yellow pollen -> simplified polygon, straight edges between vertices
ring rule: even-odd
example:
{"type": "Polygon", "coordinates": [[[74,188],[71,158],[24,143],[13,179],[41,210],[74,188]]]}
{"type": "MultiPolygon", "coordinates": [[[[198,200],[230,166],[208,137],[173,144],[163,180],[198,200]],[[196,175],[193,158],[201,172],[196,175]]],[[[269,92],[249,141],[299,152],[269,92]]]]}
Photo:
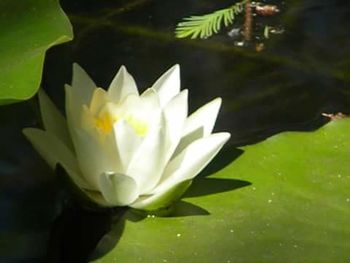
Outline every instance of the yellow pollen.
{"type": "Polygon", "coordinates": [[[119,117],[117,116],[111,115],[110,113],[104,112],[106,113],[101,114],[96,118],[95,119],[95,124],[98,129],[103,133],[106,134],[110,133],[113,129],[113,125],[117,122],[122,119],[124,120],[133,128],[137,135],[141,136],[145,136],[148,132],[149,128],[148,123],[137,118],[131,115],[127,115],[119,117]]]}
{"type": "Polygon", "coordinates": [[[140,136],[145,136],[148,132],[149,128],[147,123],[139,119],[133,118],[135,117],[128,115],[130,116],[125,116],[125,121],[131,126],[132,126],[136,133],[137,134],[140,136]]]}
{"type": "Polygon", "coordinates": [[[95,121],[96,126],[101,132],[106,134],[111,132],[113,128],[113,125],[116,120],[109,115],[111,114],[106,113],[96,118],[95,121]]]}

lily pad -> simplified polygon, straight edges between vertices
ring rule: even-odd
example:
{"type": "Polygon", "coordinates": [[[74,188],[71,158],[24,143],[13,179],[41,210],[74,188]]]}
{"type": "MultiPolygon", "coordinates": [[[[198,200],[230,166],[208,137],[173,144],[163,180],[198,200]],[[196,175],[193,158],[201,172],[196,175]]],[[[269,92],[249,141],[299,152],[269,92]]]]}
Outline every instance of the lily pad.
{"type": "MultiPolygon", "coordinates": [[[[208,211],[210,215],[163,218],[150,216],[140,221],[125,220],[124,230],[117,245],[108,253],[94,262],[111,262],[291,262],[349,262],[350,258],[350,126],[349,118],[331,122],[314,132],[287,132],[279,134],[257,144],[243,147],[243,153],[227,167],[205,178],[198,178],[185,200],[208,211]],[[215,178],[217,188],[219,179],[247,181],[252,184],[229,191],[207,194],[199,196],[202,181],[215,178]]],[[[231,155],[229,150],[225,156],[231,155]]],[[[207,183],[204,188],[211,187],[207,183]]]]}
{"type": "Polygon", "coordinates": [[[1,58],[0,63],[0,104],[6,104],[27,99],[34,95],[38,89],[40,84],[45,53],[51,46],[71,40],[73,36],[71,24],[59,5],[58,0],[28,0],[24,1],[2,0],[0,3],[0,44],[0,54],[1,58]]]}

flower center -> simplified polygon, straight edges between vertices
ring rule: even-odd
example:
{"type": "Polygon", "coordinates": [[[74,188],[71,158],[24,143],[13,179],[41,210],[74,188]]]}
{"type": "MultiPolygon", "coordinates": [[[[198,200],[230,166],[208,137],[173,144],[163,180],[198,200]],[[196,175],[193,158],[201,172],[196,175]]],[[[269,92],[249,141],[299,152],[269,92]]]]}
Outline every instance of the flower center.
{"type": "Polygon", "coordinates": [[[116,114],[109,111],[101,111],[95,119],[95,124],[96,126],[102,133],[107,134],[111,132],[113,128],[113,125],[119,121],[123,120],[125,121],[133,128],[137,135],[141,136],[145,136],[148,133],[149,127],[148,123],[146,122],[134,115],[120,112],[119,114],[116,114]]]}
{"type": "Polygon", "coordinates": [[[113,127],[114,122],[118,121],[111,118],[110,114],[103,114],[99,116],[95,119],[96,128],[97,127],[101,132],[106,134],[111,132],[113,127]]]}

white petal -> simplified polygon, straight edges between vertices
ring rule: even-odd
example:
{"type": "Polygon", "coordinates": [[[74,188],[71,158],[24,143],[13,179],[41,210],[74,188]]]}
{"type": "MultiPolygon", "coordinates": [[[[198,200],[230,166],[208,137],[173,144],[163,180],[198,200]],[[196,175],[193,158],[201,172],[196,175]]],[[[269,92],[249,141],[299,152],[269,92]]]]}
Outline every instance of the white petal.
{"type": "Polygon", "coordinates": [[[72,134],[71,130],[72,132],[73,127],[77,127],[79,126],[81,117],[80,116],[82,106],[83,108],[83,103],[80,98],[80,97],[75,96],[73,95],[74,91],[73,87],[70,86],[66,84],[65,87],[65,105],[67,121],[68,127],[71,134],[72,134]]]}
{"type": "Polygon", "coordinates": [[[176,201],[181,197],[191,184],[191,180],[189,180],[180,183],[176,185],[172,185],[163,191],[153,195],[143,196],[138,199],[132,204],[129,206],[136,209],[139,209],[151,211],[157,210],[161,208],[165,208],[168,206],[172,203],[176,201]]]}
{"type": "Polygon", "coordinates": [[[101,109],[108,101],[108,97],[107,93],[104,89],[100,88],[96,88],[95,90],[94,88],[93,94],[91,98],[89,109],[90,109],[93,115],[97,115],[98,113],[101,109]]]}
{"type": "Polygon", "coordinates": [[[107,134],[100,134],[97,130],[87,131],[75,129],[74,143],[78,161],[82,172],[88,182],[98,188],[98,183],[99,177],[102,173],[107,172],[117,172],[121,169],[119,157],[118,152],[113,133],[107,134]]]}
{"type": "Polygon", "coordinates": [[[72,86],[74,90],[73,95],[73,101],[75,102],[78,96],[80,100],[81,100],[83,104],[87,104],[88,105],[90,103],[93,92],[96,87],[96,85],[84,70],[76,63],[73,64],[72,86]]]}
{"type": "Polygon", "coordinates": [[[174,153],[172,158],[176,157],[177,155],[191,143],[196,140],[210,135],[213,129],[221,104],[221,98],[216,98],[203,106],[190,115],[187,119],[185,123],[184,131],[181,139],[174,153]]]}
{"type": "Polygon", "coordinates": [[[138,196],[138,187],[134,179],[128,176],[122,174],[108,173],[103,173],[99,178],[99,182],[101,191],[103,196],[106,200],[109,203],[116,206],[123,206],[128,205],[135,201],[138,196]]]}
{"type": "Polygon", "coordinates": [[[157,93],[153,88],[149,88],[142,93],[140,97],[142,102],[142,106],[143,110],[148,112],[148,113],[155,110],[159,110],[160,108],[160,103],[159,98],[157,93]]]}
{"type": "Polygon", "coordinates": [[[27,128],[23,130],[24,134],[32,144],[33,146],[38,152],[46,161],[52,169],[55,169],[56,164],[60,163],[71,177],[74,182],[81,188],[92,189],[96,189],[90,186],[82,176],[77,163],[76,158],[69,148],[62,143],[58,138],[48,132],[37,129],[31,128],[27,128]]]}
{"type": "Polygon", "coordinates": [[[230,137],[230,133],[215,133],[203,138],[197,140],[193,142],[168,164],[165,170],[161,180],[158,186],[154,189],[153,193],[160,193],[164,191],[170,187],[179,183],[183,181],[189,180],[195,177],[215,156],[230,137]]]}
{"type": "Polygon", "coordinates": [[[162,107],[166,105],[170,100],[180,92],[180,70],[179,65],[175,65],[166,72],[156,81],[152,87],[156,90],[159,96],[161,105],[162,107]]]}
{"type": "Polygon", "coordinates": [[[135,153],[138,149],[142,141],[142,138],[136,134],[134,130],[129,124],[122,120],[123,121],[120,121],[113,127],[120,158],[123,169],[122,171],[126,171],[131,160],[135,153]]]}
{"type": "Polygon", "coordinates": [[[139,98],[140,100],[136,106],[132,109],[131,109],[134,115],[141,120],[145,120],[150,126],[155,125],[159,123],[161,112],[160,102],[159,99],[158,95],[154,89],[150,88],[143,92],[139,98]]]}
{"type": "Polygon", "coordinates": [[[80,114],[78,114],[80,119],[79,119],[75,125],[76,129],[82,129],[88,131],[96,131],[96,120],[89,108],[85,105],[84,105],[79,109],[76,110],[80,112],[80,114]]]}
{"type": "Polygon", "coordinates": [[[203,127],[203,132],[204,132],[203,136],[207,136],[212,132],[221,104],[222,101],[221,98],[216,98],[203,106],[190,115],[186,121],[185,129],[184,131],[184,135],[186,135],[201,127],[203,127]]]}
{"type": "MultiPolygon", "coordinates": [[[[141,99],[138,95],[133,94],[129,94],[129,95],[125,97],[121,103],[121,107],[127,111],[131,111],[131,112],[136,110],[140,107],[141,99]]],[[[116,103],[115,105],[117,105],[116,103]]]]}
{"type": "Polygon", "coordinates": [[[122,101],[125,97],[131,94],[135,94],[138,95],[138,92],[136,84],[133,78],[128,72],[124,66],[121,66],[118,72],[112,81],[109,87],[108,91],[110,98],[114,103],[118,103],[122,101]]]}
{"type": "MultiPolygon", "coordinates": [[[[147,89],[139,96],[143,98],[152,97],[156,96],[159,103],[159,97],[158,99],[157,91],[153,88],[149,88],[147,89]]],[[[153,98],[152,99],[153,101],[153,98]]]]}
{"type": "Polygon", "coordinates": [[[173,159],[174,158],[180,153],[190,144],[196,140],[197,140],[204,137],[204,128],[202,127],[200,127],[196,129],[182,137],[175,150],[171,158],[173,159]]]}
{"type": "Polygon", "coordinates": [[[167,146],[168,150],[166,156],[167,162],[170,158],[179,142],[182,135],[184,126],[188,111],[188,90],[184,90],[179,94],[177,95],[165,106],[164,111],[166,122],[166,126],[167,146]]]}
{"type": "Polygon", "coordinates": [[[135,179],[140,187],[140,194],[147,194],[158,183],[162,173],[165,166],[165,153],[166,149],[164,132],[161,125],[157,127],[154,127],[144,139],[141,145],[138,150],[133,157],[127,170],[127,174],[135,179]]]}
{"type": "Polygon", "coordinates": [[[68,130],[66,120],[56,107],[52,102],[45,92],[40,88],[39,93],[39,98],[41,114],[45,130],[53,134],[63,142],[68,147],[72,150],[72,144],[68,130]]]}

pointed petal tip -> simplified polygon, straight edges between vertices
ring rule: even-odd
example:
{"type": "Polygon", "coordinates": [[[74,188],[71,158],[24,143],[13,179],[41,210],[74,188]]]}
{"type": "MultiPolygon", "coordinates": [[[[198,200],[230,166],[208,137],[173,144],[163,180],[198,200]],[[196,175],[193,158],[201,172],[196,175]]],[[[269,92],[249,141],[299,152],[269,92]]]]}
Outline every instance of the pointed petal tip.
{"type": "Polygon", "coordinates": [[[73,88],[72,87],[72,86],[68,84],[64,84],[65,91],[67,89],[73,88]]]}
{"type": "Polygon", "coordinates": [[[231,138],[231,133],[227,132],[223,132],[224,136],[226,136],[227,140],[231,138]]]}
{"type": "Polygon", "coordinates": [[[124,100],[129,94],[139,94],[138,92],[136,83],[132,75],[128,72],[127,68],[123,65],[121,65],[112,80],[107,90],[110,97],[113,101],[120,102],[124,100]]]}
{"type": "Polygon", "coordinates": [[[180,65],[178,64],[176,64],[172,66],[169,70],[169,72],[181,73],[180,72],[180,65]]]}
{"type": "Polygon", "coordinates": [[[127,69],[125,65],[121,65],[119,69],[119,70],[126,71],[127,71],[127,69]]]}
{"type": "Polygon", "coordinates": [[[127,68],[123,65],[121,65],[118,70],[116,76],[121,74],[122,75],[123,75],[127,73],[128,73],[127,68]]]}
{"type": "Polygon", "coordinates": [[[229,132],[217,132],[219,133],[214,133],[210,136],[213,136],[218,137],[223,144],[227,142],[230,139],[231,135],[229,132]]]}
{"type": "Polygon", "coordinates": [[[44,88],[40,88],[38,91],[39,100],[40,98],[41,97],[43,96],[47,94],[46,93],[43,89],[44,88]]]}
{"type": "Polygon", "coordinates": [[[23,128],[22,131],[22,132],[28,139],[28,135],[29,136],[34,132],[39,132],[37,131],[41,132],[45,132],[44,130],[36,128],[28,127],[27,128],[23,128]]]}
{"type": "Polygon", "coordinates": [[[221,106],[222,102],[222,98],[220,97],[218,97],[214,99],[213,98],[212,103],[217,104],[218,104],[219,108],[221,106]]]}
{"type": "Polygon", "coordinates": [[[77,63],[75,61],[72,65],[73,73],[74,75],[74,72],[81,70],[83,70],[82,67],[77,63]]]}
{"type": "Polygon", "coordinates": [[[174,75],[180,75],[180,66],[179,64],[175,64],[166,71],[165,72],[161,77],[165,76],[169,76],[167,77],[174,75]]]}
{"type": "Polygon", "coordinates": [[[45,101],[49,100],[49,99],[46,93],[43,89],[44,88],[40,88],[38,92],[38,95],[40,108],[42,111],[43,104],[45,104],[45,101]]]}
{"type": "Polygon", "coordinates": [[[24,128],[22,129],[22,133],[28,140],[28,136],[30,136],[29,133],[30,135],[30,130],[34,128],[24,128]]]}
{"type": "Polygon", "coordinates": [[[73,62],[72,65],[73,68],[82,68],[79,63],[75,62],[73,62]]]}

